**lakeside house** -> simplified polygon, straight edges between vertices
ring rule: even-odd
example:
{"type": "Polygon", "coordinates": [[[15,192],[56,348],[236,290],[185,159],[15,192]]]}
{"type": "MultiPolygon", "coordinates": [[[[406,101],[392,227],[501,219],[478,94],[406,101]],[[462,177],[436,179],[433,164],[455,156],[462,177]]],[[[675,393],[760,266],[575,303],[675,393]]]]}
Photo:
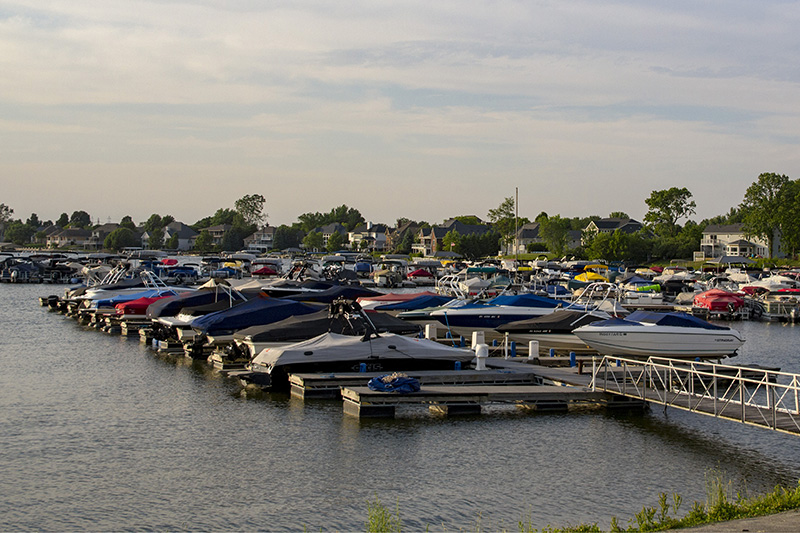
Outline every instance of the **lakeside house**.
{"type": "Polygon", "coordinates": [[[704,258],[716,258],[724,256],[749,257],[784,257],[780,250],[780,236],[776,234],[773,253],[769,254],[769,244],[765,239],[747,234],[742,223],[722,225],[708,225],[703,231],[700,244],[700,252],[704,258]]]}
{"type": "Polygon", "coordinates": [[[244,245],[246,249],[251,250],[258,251],[262,253],[269,251],[273,249],[276,228],[268,225],[266,225],[250,235],[244,238],[244,245]]]}
{"type": "Polygon", "coordinates": [[[439,226],[433,226],[421,228],[418,234],[418,242],[413,244],[412,251],[420,253],[426,257],[434,256],[437,252],[446,251],[451,251],[444,249],[443,239],[449,232],[454,231],[462,236],[471,235],[483,235],[491,230],[491,226],[484,224],[476,217],[480,224],[466,224],[456,219],[449,219],[439,226]]]}
{"type": "Polygon", "coordinates": [[[379,251],[385,251],[387,244],[387,226],[383,224],[373,224],[371,221],[358,226],[348,233],[348,238],[351,249],[356,250],[379,251]]]}

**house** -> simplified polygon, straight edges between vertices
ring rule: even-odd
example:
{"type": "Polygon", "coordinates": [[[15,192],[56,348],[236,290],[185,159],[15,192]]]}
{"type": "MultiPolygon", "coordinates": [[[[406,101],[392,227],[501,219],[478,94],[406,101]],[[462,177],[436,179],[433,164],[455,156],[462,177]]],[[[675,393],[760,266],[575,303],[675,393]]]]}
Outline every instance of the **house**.
{"type": "Polygon", "coordinates": [[[47,239],[47,246],[51,248],[58,248],[70,246],[77,246],[82,248],[86,247],[92,235],[91,231],[78,228],[68,228],[57,232],[52,233],[47,239]]]}
{"type": "Polygon", "coordinates": [[[413,252],[417,252],[427,257],[433,256],[438,252],[445,251],[443,241],[444,237],[451,231],[457,232],[460,236],[471,235],[483,235],[492,230],[489,225],[481,224],[473,225],[464,223],[456,219],[450,219],[440,226],[425,227],[420,229],[418,242],[413,245],[413,252]]]}
{"type": "Polygon", "coordinates": [[[602,218],[604,219],[592,220],[583,231],[595,233],[613,233],[618,230],[623,233],[630,234],[638,232],[644,228],[643,224],[633,219],[623,218],[602,218]]]}
{"type": "Polygon", "coordinates": [[[118,223],[106,223],[96,227],[91,230],[91,235],[88,240],[86,247],[92,249],[99,249],[103,248],[106,237],[112,232],[120,227],[118,223]]]}
{"type": "Polygon", "coordinates": [[[371,221],[358,226],[348,233],[348,237],[351,248],[355,250],[384,251],[387,246],[387,226],[383,224],[373,224],[371,221]]]}
{"type": "MultiPolygon", "coordinates": [[[[708,225],[703,231],[700,244],[700,250],[705,258],[717,258],[725,255],[742,257],[759,256],[765,257],[769,255],[768,243],[763,238],[746,235],[743,223],[724,225],[708,225]]],[[[772,255],[776,257],[782,257],[777,251],[780,244],[780,238],[775,238],[775,251],[772,255]]]]}
{"type": "Polygon", "coordinates": [[[515,237],[515,244],[512,248],[511,253],[523,253],[527,252],[528,246],[532,244],[539,243],[542,245],[536,249],[541,250],[547,250],[544,240],[539,234],[540,226],[538,222],[524,224],[518,230],[515,237]]]}
{"type": "Polygon", "coordinates": [[[244,242],[245,248],[249,250],[255,250],[261,252],[267,252],[273,248],[276,227],[266,226],[244,238],[244,242]]]}
{"type": "Polygon", "coordinates": [[[193,248],[196,239],[199,234],[197,231],[181,222],[173,221],[164,227],[164,241],[165,243],[176,237],[177,241],[176,249],[182,251],[186,251],[193,248]]]}
{"type": "Polygon", "coordinates": [[[216,246],[221,245],[225,234],[228,231],[233,227],[229,224],[222,224],[208,227],[203,229],[209,232],[212,238],[212,244],[216,246]]]}
{"type": "Polygon", "coordinates": [[[393,229],[387,229],[386,238],[385,250],[397,250],[402,244],[407,234],[414,236],[418,234],[420,227],[420,225],[415,222],[409,221],[393,229]]]}
{"type": "Polygon", "coordinates": [[[332,224],[329,224],[320,228],[316,228],[314,231],[318,233],[322,233],[322,247],[324,248],[328,246],[328,241],[334,233],[339,233],[342,237],[342,242],[345,243],[347,242],[347,228],[346,228],[337,222],[333,222],[332,224]]]}

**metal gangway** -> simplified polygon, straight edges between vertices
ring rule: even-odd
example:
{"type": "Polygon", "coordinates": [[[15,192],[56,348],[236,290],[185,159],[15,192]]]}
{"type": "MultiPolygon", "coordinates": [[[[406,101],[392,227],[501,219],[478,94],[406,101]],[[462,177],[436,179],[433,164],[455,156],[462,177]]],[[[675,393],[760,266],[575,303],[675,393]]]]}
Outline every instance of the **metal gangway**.
{"type": "Polygon", "coordinates": [[[593,359],[591,387],[593,391],[601,391],[706,415],[739,422],[790,434],[800,435],[800,374],[795,374],[760,368],[726,365],[707,362],[680,360],[657,357],[651,357],[645,360],[606,356],[593,359]]]}

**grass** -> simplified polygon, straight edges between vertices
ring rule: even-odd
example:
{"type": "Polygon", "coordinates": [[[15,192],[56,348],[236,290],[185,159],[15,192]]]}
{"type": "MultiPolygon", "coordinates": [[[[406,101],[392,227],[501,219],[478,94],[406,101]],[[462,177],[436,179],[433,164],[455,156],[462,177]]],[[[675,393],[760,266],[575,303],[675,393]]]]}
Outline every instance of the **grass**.
{"type": "MultiPolygon", "coordinates": [[[[706,473],[706,502],[694,501],[684,516],[680,517],[683,500],[679,494],[660,493],[658,505],[651,507],[645,506],[622,526],[616,517],[612,517],[608,531],[613,532],[646,532],[685,528],[731,520],[769,515],[800,508],[800,481],[794,489],[777,486],[772,492],[754,497],[745,497],[740,493],[735,493],[733,483],[717,470],[712,470],[706,473]]],[[[393,514],[377,498],[368,504],[368,514],[367,531],[371,533],[400,532],[402,525],[398,509],[393,514]]],[[[534,528],[532,515],[529,513],[519,521],[515,530],[521,533],[572,533],[604,531],[596,523],[562,527],[547,526],[541,529],[534,528]]],[[[475,532],[486,530],[479,513],[475,532]]],[[[490,530],[507,531],[504,527],[490,530]]]]}

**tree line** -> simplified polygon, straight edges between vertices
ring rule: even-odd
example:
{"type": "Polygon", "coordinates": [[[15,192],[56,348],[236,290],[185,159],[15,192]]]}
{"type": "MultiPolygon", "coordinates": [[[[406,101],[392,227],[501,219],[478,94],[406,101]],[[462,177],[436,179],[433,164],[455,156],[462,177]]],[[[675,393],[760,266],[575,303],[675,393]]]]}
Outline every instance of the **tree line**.
{"type": "MultiPolygon", "coordinates": [[[[648,209],[643,221],[644,228],[637,232],[592,233],[584,231],[588,224],[602,218],[596,215],[570,218],[542,212],[533,220],[538,223],[539,241],[530,245],[527,251],[545,253],[557,256],[571,255],[577,258],[637,262],[690,257],[697,249],[706,225],[743,223],[745,234],[768,241],[771,254],[779,235],[783,253],[794,258],[800,248],[800,221],[794,214],[800,212],[800,181],[775,173],[762,173],[748,188],[741,203],[724,214],[697,222],[690,219],[697,206],[688,188],[673,187],[652,192],[645,202],[648,209]],[[582,232],[579,246],[569,247],[574,232],[582,232]]],[[[268,215],[264,212],[266,200],[261,194],[251,194],[238,199],[232,208],[223,208],[191,225],[198,233],[194,248],[197,252],[243,249],[244,239],[265,224],[268,215]],[[215,246],[208,227],[228,225],[221,244],[215,246]]],[[[330,224],[339,224],[348,232],[366,222],[359,210],[342,204],[326,213],[312,212],[300,214],[296,223],[275,227],[273,248],[282,250],[302,246],[308,249],[335,251],[346,246],[345,237],[336,231],[330,234],[327,245],[323,247],[323,234],[317,229],[330,224]]],[[[444,237],[444,248],[470,258],[489,256],[514,243],[518,229],[531,222],[528,218],[517,216],[515,198],[507,197],[497,207],[488,211],[490,231],[477,235],[461,235],[454,230],[444,237]]],[[[0,203],[0,228],[5,240],[24,246],[34,237],[43,238],[42,227],[53,225],[63,228],[93,228],[90,215],[84,211],[62,213],[57,221],[41,221],[34,212],[25,222],[13,218],[13,209],[0,203]]],[[[147,232],[150,248],[177,248],[177,234],[165,239],[165,228],[176,219],[172,216],[154,214],[138,226],[126,215],[103,244],[108,249],[116,250],[136,245],[137,233],[147,232]]],[[[418,241],[418,232],[408,232],[395,244],[394,253],[410,253],[414,243],[418,241]]],[[[402,217],[396,221],[398,228],[411,221],[415,229],[431,225],[424,221],[415,222],[402,217]]],[[[476,224],[480,221],[473,214],[454,217],[466,224],[476,224]]],[[[630,219],[624,211],[609,213],[609,218],[630,219]]]]}

